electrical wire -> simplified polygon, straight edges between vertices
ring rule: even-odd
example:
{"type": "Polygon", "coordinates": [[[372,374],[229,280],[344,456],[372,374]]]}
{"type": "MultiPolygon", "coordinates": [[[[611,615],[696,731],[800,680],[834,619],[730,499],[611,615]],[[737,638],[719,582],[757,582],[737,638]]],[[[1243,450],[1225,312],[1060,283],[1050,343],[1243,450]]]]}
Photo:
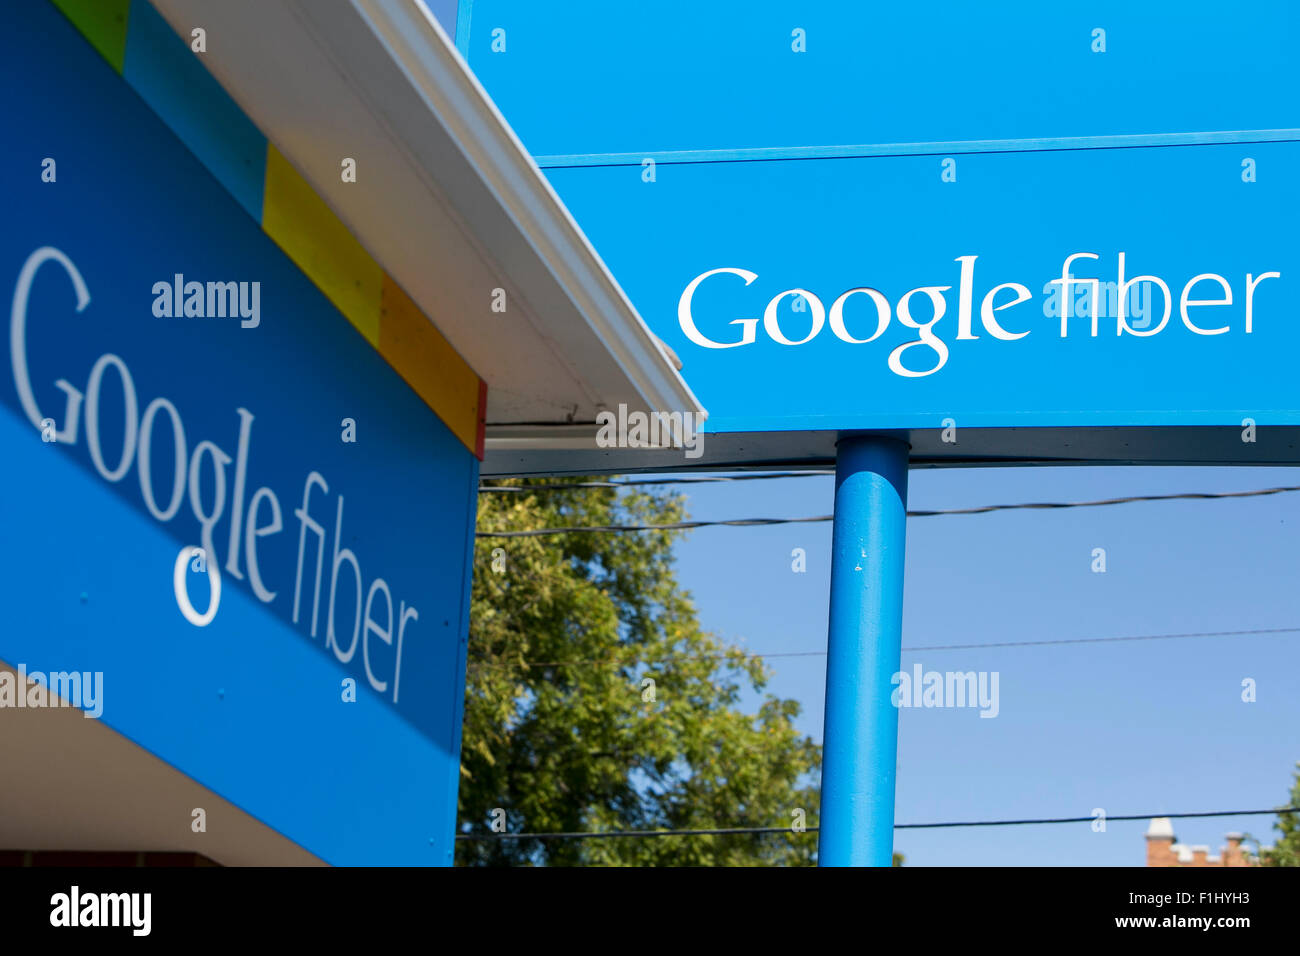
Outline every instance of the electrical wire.
{"type": "MultiPolygon", "coordinates": [[[[788,827],[751,827],[692,829],[675,829],[574,832],[494,833],[456,833],[456,840],[551,839],[592,839],[638,837],[699,836],[789,833],[817,833],[820,828],[814,825],[798,831],[788,827]]],[[[1099,818],[1089,816],[980,821],[962,821],[907,824],[895,824],[893,829],[921,829],[1090,823],[1099,818]]],[[[1273,809],[1168,813],[1162,812],[1104,816],[1108,822],[1145,820],[1160,817],[1172,819],[1262,815],[1300,812],[1300,807],[1285,807],[1273,809]]]]}
{"type": "MultiPolygon", "coordinates": [[[[1300,626],[1161,634],[1003,642],[957,644],[902,647],[903,653],[1000,648],[1052,646],[1216,637],[1265,635],[1289,633],[1300,633],[1300,626]]],[[[622,660],[610,658],[567,661],[525,661],[519,663],[530,668],[571,666],[653,666],[700,660],[721,660],[732,656],[725,653],[700,655],[684,655],[654,660],[643,661],[632,659],[622,660]]],[[[809,657],[826,657],[827,651],[756,653],[743,655],[746,660],[755,659],[809,657]]],[[[487,661],[469,663],[469,667],[512,667],[517,665],[487,661]]]]}
{"type": "Polygon", "coordinates": [[[700,476],[612,481],[597,480],[582,482],[512,486],[485,484],[479,485],[479,493],[529,493],[539,490],[573,490],[599,488],[633,487],[638,486],[761,480],[834,476],[834,470],[816,469],[806,471],[716,476],[700,476]]]}
{"type": "MultiPolygon", "coordinates": [[[[1255,497],[1300,491],[1300,486],[1283,486],[1235,492],[1131,496],[1080,502],[1052,502],[991,505],[970,508],[907,511],[908,518],[980,514],[1001,511],[1097,507],[1147,501],[1200,500],[1255,497]]],[[[741,527],[801,523],[821,523],[833,521],[833,515],[792,518],[759,518],[712,521],[688,521],[657,525],[597,526],[478,533],[478,537],[505,538],[563,534],[687,530],[704,527],[741,527]]],[[[456,840],[532,839],[593,839],[638,837],[696,836],[819,832],[819,826],[794,832],[790,827],[743,827],[684,830],[642,830],[583,832],[456,834],[456,840]]],[[[904,652],[1040,646],[1289,633],[1300,632],[1300,627],[1093,638],[909,647],[904,652]]],[[[589,488],[820,476],[834,473],[825,471],[736,476],[539,485],[519,487],[481,486],[480,492],[529,492],[536,489],[575,490],[589,488]]],[[[1093,822],[1094,816],[978,821],[956,821],[894,825],[896,829],[919,829],[1057,824],[1093,822]]],[[[1109,821],[1129,821],[1165,817],[1172,819],[1300,813],[1300,806],[1273,809],[1108,815],[1109,821]]],[[[530,667],[597,665],[659,664],[728,656],[720,654],[688,656],[661,661],[640,662],[607,660],[528,662],[530,667]]],[[[748,654],[745,659],[826,655],[825,651],[748,654]]],[[[475,662],[470,666],[490,666],[490,662],[475,662]]]]}
{"type": "MultiPolygon", "coordinates": [[[[1300,491],[1300,486],[1282,486],[1264,489],[1216,493],[1181,493],[1161,495],[1132,496],[1079,502],[1039,502],[990,505],[968,508],[908,511],[907,516],[913,518],[980,514],[1001,511],[1035,509],[1061,509],[1108,506],[1136,502],[1242,498],[1263,496],[1300,491]]],[[[757,518],[705,521],[687,521],[653,525],[625,525],[583,526],[513,531],[477,531],[479,538],[516,538],[564,534],[691,530],[696,528],[725,526],[742,527],[805,523],[821,523],[833,521],[833,514],[792,518],[757,518]]]]}

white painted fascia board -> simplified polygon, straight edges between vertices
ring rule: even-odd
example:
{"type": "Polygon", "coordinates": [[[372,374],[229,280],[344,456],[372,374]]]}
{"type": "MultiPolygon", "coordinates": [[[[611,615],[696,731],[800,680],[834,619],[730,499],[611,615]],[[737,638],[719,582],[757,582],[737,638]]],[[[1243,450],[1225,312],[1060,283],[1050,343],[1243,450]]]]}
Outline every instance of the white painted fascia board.
{"type": "Polygon", "coordinates": [[[595,425],[574,425],[566,426],[503,425],[487,429],[484,455],[480,475],[491,478],[554,474],[603,474],[661,472],[681,470],[725,470],[755,468],[790,470],[820,469],[834,463],[836,432],[803,433],[794,439],[783,433],[741,433],[719,434],[701,431],[695,436],[698,455],[689,458],[684,447],[601,447],[597,441],[599,430],[595,425]]]}

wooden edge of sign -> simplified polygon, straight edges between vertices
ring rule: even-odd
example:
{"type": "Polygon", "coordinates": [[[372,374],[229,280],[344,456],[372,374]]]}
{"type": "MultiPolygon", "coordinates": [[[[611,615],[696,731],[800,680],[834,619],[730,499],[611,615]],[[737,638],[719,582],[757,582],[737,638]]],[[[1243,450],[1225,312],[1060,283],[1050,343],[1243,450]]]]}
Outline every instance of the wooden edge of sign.
{"type": "Polygon", "coordinates": [[[484,452],[486,385],[458,354],[408,295],[391,276],[384,274],[378,321],[378,351],[412,388],[439,416],[456,437],[481,460],[484,452]]]}
{"type": "Polygon", "coordinates": [[[263,229],[375,348],[379,346],[380,303],[384,280],[383,270],[313,189],[272,143],[268,143],[262,223],[263,229]]]}

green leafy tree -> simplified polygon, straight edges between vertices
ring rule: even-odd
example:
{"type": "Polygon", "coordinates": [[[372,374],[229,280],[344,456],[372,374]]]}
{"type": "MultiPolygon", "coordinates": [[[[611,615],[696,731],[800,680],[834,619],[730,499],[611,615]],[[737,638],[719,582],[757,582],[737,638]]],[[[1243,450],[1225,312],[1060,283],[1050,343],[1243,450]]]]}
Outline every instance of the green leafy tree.
{"type": "MultiPolygon", "coordinates": [[[[759,660],[701,630],[692,601],[675,579],[671,553],[674,532],[651,531],[476,540],[459,800],[460,831],[491,835],[495,819],[512,833],[790,826],[801,819],[811,829],[817,820],[820,747],[793,727],[800,705],[763,692],[768,674],[759,660]]],[[[583,839],[458,840],[457,863],[464,865],[807,865],[815,860],[816,833],[783,832],[774,834],[583,839]]],[[[680,495],[609,489],[537,490],[537,482],[515,481],[521,492],[480,494],[479,532],[618,524],[664,524],[684,519],[680,495]]]]}
{"type": "MultiPolygon", "coordinates": [[[[1271,848],[1261,850],[1259,856],[1261,865],[1275,867],[1300,867],[1300,812],[1280,812],[1274,827],[1281,835],[1271,848]]],[[[1300,807],[1300,763],[1298,763],[1295,777],[1286,807],[1300,807]]]]}

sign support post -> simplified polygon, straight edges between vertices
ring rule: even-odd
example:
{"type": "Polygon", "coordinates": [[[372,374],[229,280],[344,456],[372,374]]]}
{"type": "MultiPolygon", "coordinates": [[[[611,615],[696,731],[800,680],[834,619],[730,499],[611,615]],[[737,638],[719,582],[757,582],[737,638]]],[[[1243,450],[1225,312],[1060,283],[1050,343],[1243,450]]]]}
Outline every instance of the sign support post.
{"type": "Polygon", "coordinates": [[[900,666],[909,444],[892,435],[842,433],[837,443],[836,482],[833,531],[826,694],[819,841],[819,866],[888,866],[892,864],[898,712],[892,702],[893,678],[900,666]]]}

